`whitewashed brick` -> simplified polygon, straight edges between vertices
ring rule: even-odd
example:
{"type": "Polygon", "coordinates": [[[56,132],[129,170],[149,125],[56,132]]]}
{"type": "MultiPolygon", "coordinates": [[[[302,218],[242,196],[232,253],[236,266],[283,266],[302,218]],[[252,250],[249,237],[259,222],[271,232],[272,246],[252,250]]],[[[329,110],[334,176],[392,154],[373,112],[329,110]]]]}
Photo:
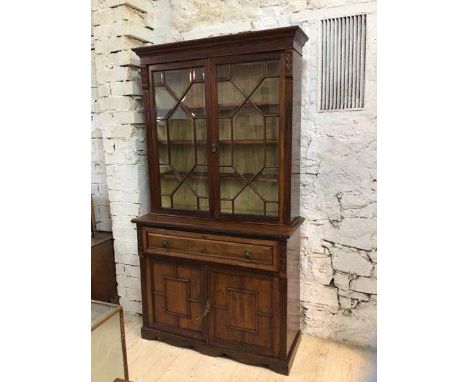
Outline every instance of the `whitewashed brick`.
{"type": "MultiPolygon", "coordinates": [[[[97,84],[103,84],[108,82],[125,81],[129,81],[138,80],[140,71],[134,68],[129,66],[130,67],[122,67],[104,68],[98,72],[97,76],[97,84]]],[[[100,106],[99,101],[97,106],[100,106]]]]}
{"type": "Polygon", "coordinates": [[[343,290],[338,290],[338,294],[345,297],[361,301],[368,301],[371,299],[370,298],[368,294],[358,292],[350,290],[347,291],[343,290]]]}
{"type": "MultiPolygon", "coordinates": [[[[137,254],[132,255],[128,254],[121,254],[117,252],[116,251],[115,256],[116,263],[132,265],[139,266],[140,264],[139,258],[137,254]]],[[[115,231],[114,234],[115,236],[115,231]]]]}
{"type": "MultiPolygon", "coordinates": [[[[120,238],[114,241],[114,245],[115,251],[119,253],[120,254],[128,254],[132,255],[137,253],[138,251],[138,247],[136,242],[127,240],[123,240],[120,238]]],[[[127,227],[131,225],[128,218],[128,225],[124,223],[120,224],[114,220],[111,221],[114,223],[113,228],[117,230],[118,229],[127,229],[127,227]]]]}
{"type": "Polygon", "coordinates": [[[125,297],[121,297],[119,300],[120,306],[121,304],[126,314],[142,314],[142,306],[141,302],[137,301],[131,300],[125,297]]]}
{"type": "MultiPolygon", "coordinates": [[[[144,154],[146,148],[144,142],[143,132],[139,133],[134,131],[132,136],[127,139],[104,139],[103,144],[106,164],[111,165],[140,165],[142,162],[142,154],[144,154]]],[[[113,188],[109,185],[108,183],[109,188],[113,188]]],[[[110,176],[109,172],[107,175],[110,176]]]]}
{"type": "Polygon", "coordinates": [[[140,277],[140,267],[138,266],[125,265],[125,272],[128,276],[138,278],[140,277]]]}
{"type": "Polygon", "coordinates": [[[320,284],[311,282],[303,282],[301,285],[301,300],[304,301],[315,304],[320,304],[332,307],[338,307],[338,291],[335,287],[324,286],[320,284]]]}
{"type": "Polygon", "coordinates": [[[303,280],[308,281],[312,281],[324,285],[328,285],[333,277],[333,269],[331,263],[331,259],[328,257],[315,257],[311,255],[307,255],[302,257],[302,270],[301,275],[303,280]]]}
{"type": "Polygon", "coordinates": [[[126,298],[130,299],[128,300],[133,300],[139,302],[141,302],[142,299],[141,294],[141,288],[136,289],[134,288],[126,288],[126,298]]]}
{"type": "Polygon", "coordinates": [[[350,279],[348,274],[339,272],[336,272],[333,279],[334,279],[334,285],[338,288],[343,290],[347,290],[349,289],[350,279]]]}
{"type": "Polygon", "coordinates": [[[342,296],[338,296],[340,307],[343,309],[349,309],[353,308],[352,300],[348,298],[342,296]]]}
{"type": "Polygon", "coordinates": [[[104,97],[99,100],[100,104],[102,110],[122,110],[120,111],[140,109],[141,105],[140,100],[130,96],[110,96],[108,97],[104,97]]]}
{"type": "Polygon", "coordinates": [[[377,280],[365,277],[358,277],[358,278],[351,281],[350,285],[350,289],[360,292],[374,294],[378,293],[377,292],[377,280]]]}
{"type": "Polygon", "coordinates": [[[92,20],[94,26],[99,25],[105,25],[110,24],[121,21],[129,21],[136,24],[141,24],[147,27],[153,27],[154,23],[154,17],[152,12],[147,12],[145,13],[125,5],[121,5],[116,7],[100,9],[93,13],[92,20]]]}
{"type": "Polygon", "coordinates": [[[123,216],[137,216],[141,214],[141,208],[140,204],[134,203],[127,203],[113,202],[111,205],[112,212],[114,215],[123,216]]]}
{"type": "Polygon", "coordinates": [[[376,246],[376,223],[374,219],[356,219],[348,218],[350,219],[345,219],[340,223],[339,227],[335,227],[330,224],[328,226],[328,237],[330,241],[366,250],[373,250],[376,246]]]}
{"type": "Polygon", "coordinates": [[[118,276],[117,277],[117,283],[127,288],[132,288],[136,289],[140,288],[141,283],[140,280],[139,276],[137,277],[131,277],[127,275],[120,275],[118,276]]]}
{"type": "Polygon", "coordinates": [[[115,82],[111,84],[111,92],[113,96],[140,96],[142,93],[141,82],[139,81],[127,81],[125,82],[115,82]]]}
{"type": "Polygon", "coordinates": [[[101,8],[108,8],[117,7],[122,5],[126,5],[128,7],[133,8],[142,12],[146,13],[146,12],[150,13],[154,11],[151,1],[145,0],[99,0],[101,4],[101,8]]]}
{"type": "Polygon", "coordinates": [[[333,247],[331,250],[332,256],[333,268],[338,271],[360,275],[365,276],[370,276],[372,271],[373,266],[371,262],[362,254],[359,251],[346,248],[341,248],[333,247]]]}
{"type": "MultiPolygon", "coordinates": [[[[141,41],[137,40],[129,36],[113,36],[111,37],[101,37],[100,39],[96,39],[94,43],[95,47],[96,56],[96,60],[99,54],[108,54],[115,53],[121,51],[128,50],[146,45],[141,41]]],[[[96,74],[98,79],[99,70],[98,70],[96,74]]]]}

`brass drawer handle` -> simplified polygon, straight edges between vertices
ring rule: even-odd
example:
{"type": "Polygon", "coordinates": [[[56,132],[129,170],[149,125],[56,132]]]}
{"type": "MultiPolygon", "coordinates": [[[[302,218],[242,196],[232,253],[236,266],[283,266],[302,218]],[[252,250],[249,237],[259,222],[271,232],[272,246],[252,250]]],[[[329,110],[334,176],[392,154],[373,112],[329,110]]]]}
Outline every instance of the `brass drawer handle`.
{"type": "Polygon", "coordinates": [[[244,252],[244,258],[248,260],[251,260],[252,258],[252,253],[250,249],[245,249],[244,252]]]}
{"type": "Polygon", "coordinates": [[[169,246],[169,240],[167,239],[163,239],[161,242],[163,248],[168,248],[169,246]]]}

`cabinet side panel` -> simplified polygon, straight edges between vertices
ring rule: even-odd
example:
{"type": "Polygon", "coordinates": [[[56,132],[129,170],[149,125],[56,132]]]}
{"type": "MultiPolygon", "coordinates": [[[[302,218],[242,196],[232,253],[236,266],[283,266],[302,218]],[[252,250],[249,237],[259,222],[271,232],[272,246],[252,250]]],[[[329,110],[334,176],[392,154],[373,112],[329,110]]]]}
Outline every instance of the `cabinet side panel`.
{"type": "Polygon", "coordinates": [[[293,67],[292,114],[292,129],[291,152],[291,220],[300,215],[300,168],[301,146],[301,95],[302,61],[302,57],[295,51],[293,51],[293,67]]]}
{"type": "Polygon", "coordinates": [[[300,247],[300,229],[297,229],[287,242],[287,304],[286,353],[288,353],[300,328],[300,283],[299,279],[300,273],[299,265],[300,247]]]}
{"type": "Polygon", "coordinates": [[[113,245],[113,239],[109,237],[109,239],[96,245],[91,247],[91,268],[92,272],[91,283],[91,298],[95,300],[118,303],[118,299],[115,264],[113,245]]]}

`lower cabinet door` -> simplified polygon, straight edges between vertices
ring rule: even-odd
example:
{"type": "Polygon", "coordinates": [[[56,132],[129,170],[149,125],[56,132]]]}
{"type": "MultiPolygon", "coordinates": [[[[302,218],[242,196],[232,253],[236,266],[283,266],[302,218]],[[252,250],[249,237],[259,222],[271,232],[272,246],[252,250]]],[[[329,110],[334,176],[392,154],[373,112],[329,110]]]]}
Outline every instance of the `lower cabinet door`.
{"type": "Polygon", "coordinates": [[[265,355],[278,356],[280,348],[279,289],[279,279],[276,277],[248,272],[232,271],[209,269],[208,274],[208,283],[210,308],[209,321],[209,341],[213,344],[246,351],[250,351],[265,355]]]}
{"type": "Polygon", "coordinates": [[[203,271],[201,267],[151,258],[149,259],[150,271],[146,274],[151,278],[147,281],[148,307],[149,325],[161,329],[167,332],[171,332],[193,338],[200,339],[205,339],[204,320],[204,315],[205,301],[203,290],[203,271]]]}

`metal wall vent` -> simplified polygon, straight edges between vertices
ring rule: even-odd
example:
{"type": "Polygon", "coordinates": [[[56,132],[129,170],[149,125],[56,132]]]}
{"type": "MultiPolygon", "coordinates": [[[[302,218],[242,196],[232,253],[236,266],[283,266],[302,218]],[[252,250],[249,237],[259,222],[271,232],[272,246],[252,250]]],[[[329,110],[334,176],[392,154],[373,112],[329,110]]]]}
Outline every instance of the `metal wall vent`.
{"type": "Polygon", "coordinates": [[[321,20],[322,51],[321,64],[320,110],[325,111],[359,109],[364,107],[366,37],[366,14],[321,20]]]}

